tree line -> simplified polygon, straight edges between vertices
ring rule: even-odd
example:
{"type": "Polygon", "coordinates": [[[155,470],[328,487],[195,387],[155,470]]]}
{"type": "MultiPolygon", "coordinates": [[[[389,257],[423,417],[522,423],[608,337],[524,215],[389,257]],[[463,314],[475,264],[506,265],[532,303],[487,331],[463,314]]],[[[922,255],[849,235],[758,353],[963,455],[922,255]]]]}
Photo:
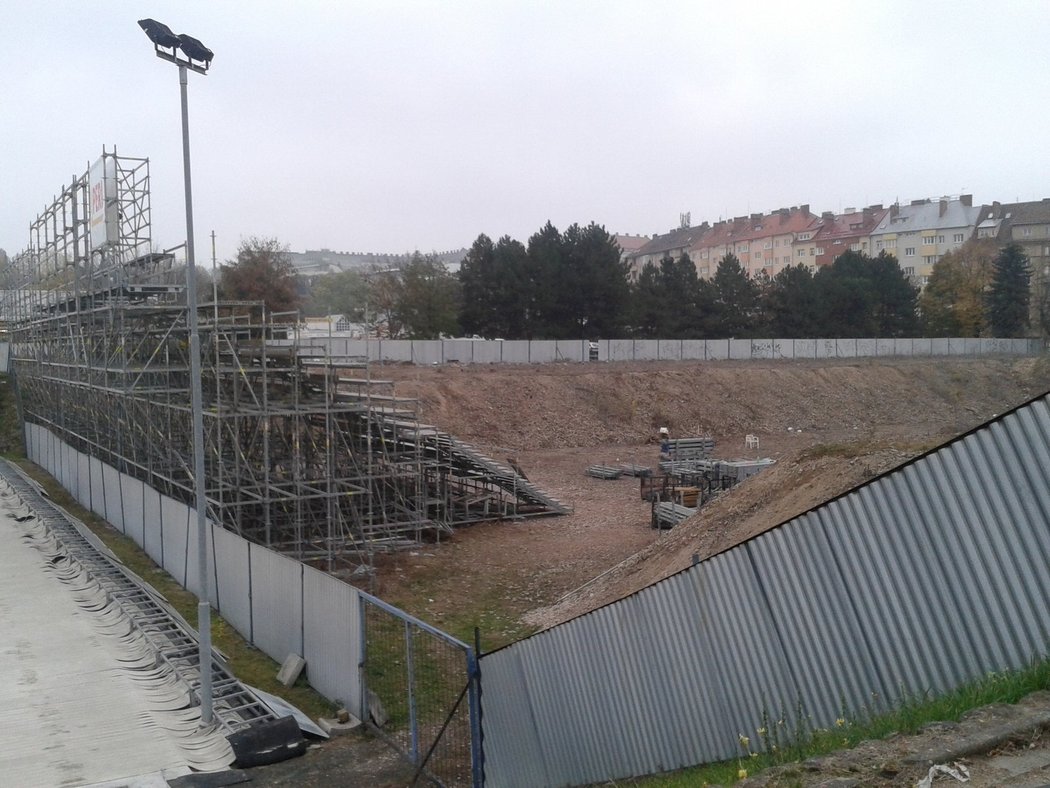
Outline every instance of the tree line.
{"type": "MultiPolygon", "coordinates": [[[[597,224],[572,225],[562,233],[549,222],[523,243],[506,235],[495,241],[482,233],[471,246],[457,274],[449,272],[436,256],[417,253],[397,270],[352,271],[316,277],[309,283],[298,279],[277,241],[253,239],[242,244],[236,259],[221,267],[219,285],[222,296],[239,300],[264,300],[275,313],[299,309],[310,315],[343,314],[350,320],[377,326],[383,336],[422,339],[462,335],[504,339],[641,338],[798,338],[947,336],[1023,336],[1029,329],[1030,265],[1019,244],[998,247],[993,241],[971,241],[939,260],[923,293],[909,281],[894,256],[882,251],[877,257],[849,250],[815,273],[803,264],[786,268],[773,277],[750,277],[734,254],[724,256],[711,279],[700,279],[688,254],[646,265],[634,280],[614,237],[597,224]]],[[[1050,304],[1038,311],[1050,321],[1050,304]]]]}

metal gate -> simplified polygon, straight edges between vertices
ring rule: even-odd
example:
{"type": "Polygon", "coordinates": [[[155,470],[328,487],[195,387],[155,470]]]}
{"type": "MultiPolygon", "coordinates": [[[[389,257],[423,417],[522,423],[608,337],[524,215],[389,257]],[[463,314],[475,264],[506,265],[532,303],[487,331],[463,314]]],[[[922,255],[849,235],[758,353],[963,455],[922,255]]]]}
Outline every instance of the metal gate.
{"type": "Polygon", "coordinates": [[[483,786],[480,722],[480,677],[474,649],[449,635],[368,594],[361,593],[362,661],[361,666],[362,702],[361,719],[399,751],[416,767],[416,783],[426,779],[439,786],[483,786]]]}

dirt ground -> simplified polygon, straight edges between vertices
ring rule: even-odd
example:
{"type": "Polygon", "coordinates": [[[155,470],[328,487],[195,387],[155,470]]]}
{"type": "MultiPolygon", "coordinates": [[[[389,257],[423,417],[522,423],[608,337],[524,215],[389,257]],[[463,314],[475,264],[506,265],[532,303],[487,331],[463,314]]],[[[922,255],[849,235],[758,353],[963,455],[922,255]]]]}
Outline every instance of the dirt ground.
{"type": "MultiPolygon", "coordinates": [[[[418,397],[421,420],[474,444],[499,461],[512,456],[538,486],[574,507],[573,515],[462,527],[450,540],[380,557],[373,590],[382,598],[468,641],[477,625],[485,651],[616,600],[689,565],[694,555],[709,556],[795,516],[1050,389],[1050,363],[1042,359],[914,360],[881,361],[561,364],[514,367],[373,367],[372,376],[395,381],[398,395],[418,397]],[[650,505],[640,499],[638,479],[598,480],[585,475],[587,465],[627,462],[656,466],[655,432],[664,425],[677,437],[711,434],[716,440],[716,457],[771,457],[777,464],[703,508],[699,514],[666,533],[649,528],[650,505]],[[757,434],[760,450],[744,450],[744,435],[757,434]]],[[[254,771],[253,778],[260,785],[407,785],[411,777],[383,743],[355,735],[315,750],[295,762],[254,771]]],[[[873,785],[907,784],[888,779],[838,783],[873,785]]],[[[919,772],[913,766],[898,776],[911,778],[919,772]]]]}
{"type": "Polygon", "coordinates": [[[477,445],[497,459],[514,457],[532,481],[575,508],[569,516],[479,525],[459,530],[450,541],[380,560],[376,593],[463,638],[477,624],[486,650],[611,602],[689,565],[695,553],[702,558],[727,548],[807,510],[1050,388],[1050,363],[1034,359],[849,361],[564,364],[524,366],[423,367],[383,366],[373,373],[395,382],[398,395],[418,397],[421,420],[477,445]],[[771,457],[775,466],[726,494],[668,533],[650,529],[650,506],[639,498],[638,479],[599,480],[584,475],[587,465],[629,462],[656,467],[657,453],[654,436],[659,426],[668,426],[675,437],[712,434],[721,458],[771,457]],[[744,450],[744,436],[758,435],[760,450],[744,450]]]}

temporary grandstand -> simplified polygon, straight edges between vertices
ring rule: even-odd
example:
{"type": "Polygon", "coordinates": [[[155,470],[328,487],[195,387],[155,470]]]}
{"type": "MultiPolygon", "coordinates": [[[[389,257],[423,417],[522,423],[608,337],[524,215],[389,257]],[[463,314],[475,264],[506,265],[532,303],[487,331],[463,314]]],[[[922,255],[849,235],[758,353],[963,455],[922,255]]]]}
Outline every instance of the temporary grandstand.
{"type": "MultiPolygon", "coordinates": [[[[516,473],[436,428],[419,423],[417,402],[396,396],[392,382],[374,378],[365,357],[336,356],[298,336],[296,314],[271,314],[262,303],[211,300],[197,304],[202,372],[205,472],[209,519],[252,540],[334,572],[367,575],[374,552],[441,538],[457,525],[475,521],[566,513],[567,508],[516,473]]],[[[3,272],[3,316],[10,330],[11,358],[23,420],[44,426],[69,444],[192,506],[194,499],[189,324],[182,269],[171,254],[154,250],[150,228],[149,161],[105,151],[90,171],[75,179],[31,225],[30,244],[3,272]]]]}

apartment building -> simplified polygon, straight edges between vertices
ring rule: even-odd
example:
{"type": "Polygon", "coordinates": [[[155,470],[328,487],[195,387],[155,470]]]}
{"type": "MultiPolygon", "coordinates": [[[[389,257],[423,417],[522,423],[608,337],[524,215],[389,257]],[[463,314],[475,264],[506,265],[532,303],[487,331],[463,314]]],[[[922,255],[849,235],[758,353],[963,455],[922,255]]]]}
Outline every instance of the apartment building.
{"type": "Polygon", "coordinates": [[[778,209],[767,214],[758,213],[718,222],[689,251],[701,278],[709,278],[713,276],[720,261],[730,252],[735,255],[748,275],[754,278],[763,275],[772,277],[793,263],[792,250],[797,236],[806,234],[818,218],[810,212],[809,204],[778,209]]]}
{"type": "Polygon", "coordinates": [[[904,272],[914,283],[923,286],[928,282],[934,264],[942,255],[957,248],[974,235],[983,209],[972,206],[972,195],[962,195],[956,199],[944,197],[936,201],[930,199],[914,200],[908,205],[893,204],[871,232],[868,253],[874,256],[885,251],[895,256],[904,272]]]}
{"type": "Polygon", "coordinates": [[[630,261],[630,275],[632,279],[636,280],[644,267],[648,264],[659,265],[664,256],[676,259],[689,250],[710,229],[708,223],[704,223],[697,227],[683,226],[661,235],[654,235],[652,239],[633,252],[627,255],[626,259],[630,261]]]}
{"type": "Polygon", "coordinates": [[[807,245],[806,250],[813,249],[813,254],[806,262],[814,261],[814,269],[830,265],[842,254],[848,251],[852,251],[874,256],[870,246],[870,234],[890,211],[879,204],[866,207],[859,211],[853,208],[846,208],[842,215],[827,211],[822,215],[811,243],[807,245]]]}

